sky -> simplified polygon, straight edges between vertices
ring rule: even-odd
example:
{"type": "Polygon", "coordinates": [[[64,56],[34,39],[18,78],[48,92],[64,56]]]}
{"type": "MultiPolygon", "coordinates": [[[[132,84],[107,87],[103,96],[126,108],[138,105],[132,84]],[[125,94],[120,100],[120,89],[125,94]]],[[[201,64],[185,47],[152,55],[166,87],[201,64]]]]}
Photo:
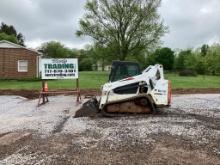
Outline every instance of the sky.
{"type": "MultiPolygon", "coordinates": [[[[85,12],[84,7],[86,0],[0,0],[0,22],[12,25],[25,36],[25,42],[28,47],[35,48],[39,47],[42,43],[55,40],[60,42],[71,48],[82,48],[93,42],[88,37],[80,38],[75,35],[75,33],[79,28],[79,21],[85,12]]],[[[161,6],[158,11],[165,25],[169,26],[169,32],[161,39],[164,46],[170,47],[173,49],[183,49],[197,47],[201,46],[203,44],[211,44],[220,42],[220,0],[162,0],[161,6]]]]}

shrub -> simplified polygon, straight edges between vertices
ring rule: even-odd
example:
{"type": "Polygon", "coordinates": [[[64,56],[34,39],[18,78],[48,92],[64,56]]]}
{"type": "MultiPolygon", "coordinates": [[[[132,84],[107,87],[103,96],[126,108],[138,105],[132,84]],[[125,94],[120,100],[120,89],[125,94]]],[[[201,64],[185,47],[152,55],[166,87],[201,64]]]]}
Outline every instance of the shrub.
{"type": "Polygon", "coordinates": [[[193,76],[193,77],[197,76],[197,74],[195,70],[191,69],[186,69],[182,70],[179,72],[179,76],[193,76]]]}
{"type": "Polygon", "coordinates": [[[92,63],[90,59],[88,58],[83,58],[79,60],[79,71],[91,71],[92,69],[92,63]]]}

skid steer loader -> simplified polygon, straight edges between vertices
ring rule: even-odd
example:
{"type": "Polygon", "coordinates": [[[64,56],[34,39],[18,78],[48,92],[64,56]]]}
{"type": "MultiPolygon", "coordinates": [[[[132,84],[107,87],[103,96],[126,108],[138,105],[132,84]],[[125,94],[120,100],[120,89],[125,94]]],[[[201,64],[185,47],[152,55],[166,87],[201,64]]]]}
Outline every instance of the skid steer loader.
{"type": "MultiPolygon", "coordinates": [[[[171,84],[169,80],[164,79],[163,66],[158,64],[151,66],[147,67],[142,73],[138,64],[139,63],[131,62],[113,61],[111,70],[108,82],[102,86],[102,93],[100,99],[98,100],[94,97],[87,102],[83,104],[83,111],[89,111],[91,116],[93,116],[98,113],[100,113],[105,116],[116,116],[127,113],[131,114],[135,114],[156,113],[157,108],[169,106],[171,103],[171,84]]],[[[82,117],[83,113],[79,110],[74,117],[82,117]]]]}

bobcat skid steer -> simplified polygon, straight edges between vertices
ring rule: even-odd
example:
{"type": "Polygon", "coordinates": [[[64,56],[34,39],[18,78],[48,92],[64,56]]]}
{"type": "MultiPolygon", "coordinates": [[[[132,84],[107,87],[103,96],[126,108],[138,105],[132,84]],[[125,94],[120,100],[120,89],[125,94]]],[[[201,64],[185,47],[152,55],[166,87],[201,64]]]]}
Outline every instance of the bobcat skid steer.
{"type": "MultiPolygon", "coordinates": [[[[95,114],[100,113],[105,116],[117,116],[123,114],[137,114],[156,113],[157,108],[169,106],[171,102],[171,86],[170,81],[164,79],[163,66],[158,64],[156,65],[147,67],[142,73],[138,64],[133,62],[113,61],[112,66],[111,72],[109,76],[109,81],[103,85],[102,90],[102,94],[99,101],[95,98],[91,99],[83,105],[83,110],[91,112],[92,116],[95,114]]],[[[83,117],[82,113],[76,113],[76,117],[83,117]]]]}

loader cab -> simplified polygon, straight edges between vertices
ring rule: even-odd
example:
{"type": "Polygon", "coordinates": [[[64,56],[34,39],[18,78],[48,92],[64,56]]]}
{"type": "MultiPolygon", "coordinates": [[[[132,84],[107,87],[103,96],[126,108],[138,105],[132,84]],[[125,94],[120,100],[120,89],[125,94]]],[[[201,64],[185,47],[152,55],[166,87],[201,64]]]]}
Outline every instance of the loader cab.
{"type": "Polygon", "coordinates": [[[134,62],[118,61],[114,61],[113,60],[112,65],[111,71],[109,77],[109,82],[113,82],[124,79],[126,78],[135,76],[141,74],[141,72],[139,64],[134,62]]]}

